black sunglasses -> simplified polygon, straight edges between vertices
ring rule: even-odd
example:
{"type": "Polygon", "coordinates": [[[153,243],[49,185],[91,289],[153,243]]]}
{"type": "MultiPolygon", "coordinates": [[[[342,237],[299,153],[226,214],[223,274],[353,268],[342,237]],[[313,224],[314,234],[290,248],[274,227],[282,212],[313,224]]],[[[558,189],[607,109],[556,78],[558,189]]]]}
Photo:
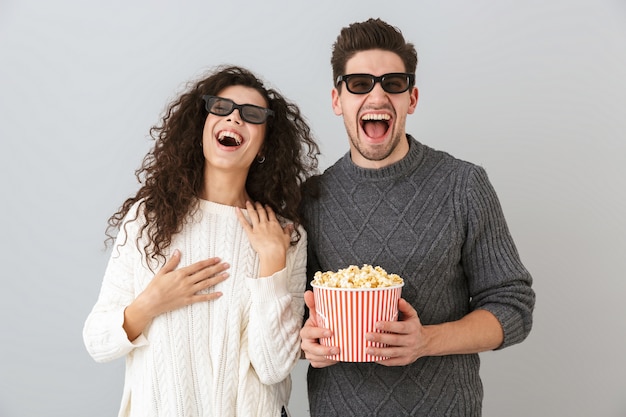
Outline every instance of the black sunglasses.
{"type": "Polygon", "coordinates": [[[336,82],[337,88],[342,81],[345,82],[347,90],[353,94],[366,94],[373,90],[376,83],[380,82],[381,86],[386,93],[397,94],[402,93],[408,90],[414,84],[415,75],[407,73],[389,73],[380,76],[376,76],[369,74],[350,74],[338,76],[336,82]]]}
{"type": "Polygon", "coordinates": [[[208,112],[220,116],[226,116],[232,113],[235,109],[239,110],[240,117],[246,122],[254,124],[262,124],[266,122],[267,118],[274,115],[273,110],[250,104],[244,104],[240,105],[229,99],[216,96],[205,95],[202,97],[206,104],[205,107],[208,112]]]}

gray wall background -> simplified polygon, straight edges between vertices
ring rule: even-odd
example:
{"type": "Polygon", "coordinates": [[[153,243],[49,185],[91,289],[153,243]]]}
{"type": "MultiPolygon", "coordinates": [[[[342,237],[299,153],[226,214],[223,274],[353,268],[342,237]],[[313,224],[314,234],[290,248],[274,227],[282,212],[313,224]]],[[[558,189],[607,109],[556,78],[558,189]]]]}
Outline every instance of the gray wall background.
{"type": "MultiPolygon", "coordinates": [[[[80,416],[107,417],[116,415],[122,391],[123,360],[98,365],[86,354],[81,337],[82,325],[97,296],[109,252],[102,250],[106,219],[137,186],[133,173],[150,146],[147,131],[185,82],[218,63],[246,65],[299,104],[321,141],[323,169],[348,150],[342,121],[330,111],[330,47],[341,27],[355,21],[378,16],[401,28],[418,49],[420,101],[416,113],[408,118],[408,131],[427,144],[484,166],[497,190],[521,256],[533,274],[538,297],[534,330],[525,343],[503,351],[483,354],[484,416],[626,416],[626,309],[626,236],[626,2],[622,0],[559,0],[325,1],[301,3],[285,1],[244,2],[176,1],[72,1],[0,0],[0,170],[2,251],[0,257],[0,417],[80,416]]],[[[305,383],[305,360],[294,370],[293,417],[308,416],[305,383]]]]}

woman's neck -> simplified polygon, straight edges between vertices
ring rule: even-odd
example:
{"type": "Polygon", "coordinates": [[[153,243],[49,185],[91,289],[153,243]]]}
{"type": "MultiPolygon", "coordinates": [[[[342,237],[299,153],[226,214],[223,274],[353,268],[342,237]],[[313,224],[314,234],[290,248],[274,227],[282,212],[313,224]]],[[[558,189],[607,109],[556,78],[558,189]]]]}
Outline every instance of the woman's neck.
{"type": "Polygon", "coordinates": [[[200,196],[202,199],[220,204],[236,207],[245,208],[246,201],[250,201],[250,197],[245,188],[246,176],[236,176],[229,174],[212,171],[210,175],[205,175],[203,191],[200,196]]]}

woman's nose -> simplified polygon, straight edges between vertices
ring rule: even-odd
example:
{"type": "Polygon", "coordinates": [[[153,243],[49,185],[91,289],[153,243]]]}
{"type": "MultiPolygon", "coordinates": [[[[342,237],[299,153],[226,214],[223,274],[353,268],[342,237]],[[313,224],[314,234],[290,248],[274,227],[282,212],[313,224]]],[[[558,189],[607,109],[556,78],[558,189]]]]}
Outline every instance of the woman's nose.
{"type": "Polygon", "coordinates": [[[226,120],[229,121],[231,121],[235,123],[240,124],[242,123],[242,119],[240,113],[239,114],[240,110],[238,109],[234,109],[232,113],[227,116],[226,115],[226,120]]]}

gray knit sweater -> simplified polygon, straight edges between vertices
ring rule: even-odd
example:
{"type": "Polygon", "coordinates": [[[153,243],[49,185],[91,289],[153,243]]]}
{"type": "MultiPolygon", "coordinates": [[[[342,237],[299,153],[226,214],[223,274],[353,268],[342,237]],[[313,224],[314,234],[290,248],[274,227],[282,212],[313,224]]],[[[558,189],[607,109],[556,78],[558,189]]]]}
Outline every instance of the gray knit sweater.
{"type": "MultiPolygon", "coordinates": [[[[353,164],[348,153],[320,176],[309,181],[303,207],[309,242],[308,267],[309,279],[316,270],[335,271],[348,265],[377,264],[389,272],[399,274],[405,281],[402,295],[416,310],[423,324],[433,324],[456,320],[476,309],[487,309],[498,318],[504,330],[503,348],[522,341],[531,329],[535,294],[531,288],[532,278],[522,263],[507,227],[496,193],[482,168],[430,148],[407,136],[411,150],[403,160],[382,169],[363,169],[353,164]]],[[[311,416],[359,416],[480,416],[483,391],[479,373],[479,355],[473,354],[421,358],[408,366],[388,367],[372,363],[341,363],[322,369],[308,368],[308,388],[311,416]]]]}

